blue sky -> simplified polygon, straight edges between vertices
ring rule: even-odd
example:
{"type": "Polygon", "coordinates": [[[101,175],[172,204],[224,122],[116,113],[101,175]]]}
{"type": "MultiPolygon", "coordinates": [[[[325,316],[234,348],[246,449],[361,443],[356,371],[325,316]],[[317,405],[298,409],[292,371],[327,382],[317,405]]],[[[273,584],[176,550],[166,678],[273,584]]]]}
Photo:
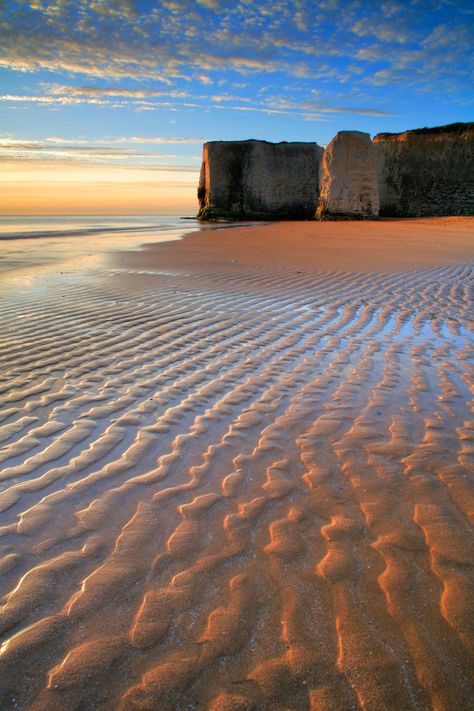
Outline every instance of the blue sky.
{"type": "Polygon", "coordinates": [[[202,141],[253,138],[328,143],[338,130],[353,129],[374,133],[472,120],[474,7],[471,2],[422,0],[410,2],[358,0],[279,0],[271,1],[175,0],[148,3],[142,0],[0,0],[0,154],[3,165],[1,212],[75,211],[74,191],[79,212],[99,210],[99,191],[104,188],[104,211],[193,212],[202,141]],[[46,200],[45,183],[51,190],[69,185],[69,202],[58,195],[57,210],[46,200]],[[23,188],[23,203],[13,198],[23,188]],[[89,203],[92,183],[97,197],[89,203]]]}

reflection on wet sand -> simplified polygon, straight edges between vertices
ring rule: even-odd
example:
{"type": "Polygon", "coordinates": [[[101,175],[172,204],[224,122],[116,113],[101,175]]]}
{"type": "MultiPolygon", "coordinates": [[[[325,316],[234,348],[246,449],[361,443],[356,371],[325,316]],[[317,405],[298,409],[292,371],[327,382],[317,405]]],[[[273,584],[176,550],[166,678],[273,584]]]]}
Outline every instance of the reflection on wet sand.
{"type": "Polygon", "coordinates": [[[469,404],[473,369],[471,267],[450,266],[374,274],[232,265],[189,273],[111,269],[101,278],[51,279],[40,299],[4,290],[1,354],[1,570],[2,575],[0,709],[43,710],[135,709],[237,711],[248,709],[331,711],[455,710],[473,708],[474,422],[469,404]]]}

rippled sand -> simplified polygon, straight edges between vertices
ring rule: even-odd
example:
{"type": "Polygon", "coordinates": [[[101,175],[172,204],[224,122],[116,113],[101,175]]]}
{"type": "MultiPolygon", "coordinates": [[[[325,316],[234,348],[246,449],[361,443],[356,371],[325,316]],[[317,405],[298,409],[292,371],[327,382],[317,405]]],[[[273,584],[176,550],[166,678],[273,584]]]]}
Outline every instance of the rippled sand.
{"type": "MultiPolygon", "coordinates": [[[[471,407],[473,366],[473,267],[460,257],[442,264],[402,268],[387,256],[384,269],[344,267],[350,245],[330,269],[322,246],[313,247],[313,261],[294,255],[294,240],[311,226],[288,226],[288,262],[256,255],[272,245],[256,241],[254,263],[238,249],[238,231],[225,230],[226,258],[218,233],[110,259],[106,267],[2,282],[0,458],[0,554],[1,589],[0,708],[42,711],[134,710],[295,711],[467,710],[474,708],[474,467],[474,419],[471,407]],[[215,260],[200,246],[214,240],[215,260]]],[[[436,223],[426,223],[425,238],[432,239],[436,223]]]]}

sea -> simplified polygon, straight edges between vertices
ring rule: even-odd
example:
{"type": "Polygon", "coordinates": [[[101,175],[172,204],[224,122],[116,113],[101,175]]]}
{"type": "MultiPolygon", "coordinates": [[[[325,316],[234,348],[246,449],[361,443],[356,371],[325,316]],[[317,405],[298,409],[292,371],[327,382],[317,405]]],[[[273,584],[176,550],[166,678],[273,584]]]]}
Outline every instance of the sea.
{"type": "Polygon", "coordinates": [[[179,216],[0,216],[0,274],[28,267],[43,266],[71,259],[90,262],[107,252],[119,249],[138,249],[144,244],[181,239],[184,235],[201,229],[200,223],[196,219],[179,216]]]}

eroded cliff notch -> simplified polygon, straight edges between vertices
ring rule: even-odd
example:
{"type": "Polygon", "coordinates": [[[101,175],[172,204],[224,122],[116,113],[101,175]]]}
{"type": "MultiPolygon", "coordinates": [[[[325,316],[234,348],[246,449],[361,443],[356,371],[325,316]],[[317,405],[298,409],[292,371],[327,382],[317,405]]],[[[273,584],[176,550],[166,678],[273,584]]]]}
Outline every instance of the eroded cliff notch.
{"type": "Polygon", "coordinates": [[[319,197],[319,170],[324,150],[315,143],[272,143],[264,141],[249,140],[245,141],[215,141],[204,144],[202,165],[198,190],[199,210],[198,219],[312,219],[319,197]]]}

